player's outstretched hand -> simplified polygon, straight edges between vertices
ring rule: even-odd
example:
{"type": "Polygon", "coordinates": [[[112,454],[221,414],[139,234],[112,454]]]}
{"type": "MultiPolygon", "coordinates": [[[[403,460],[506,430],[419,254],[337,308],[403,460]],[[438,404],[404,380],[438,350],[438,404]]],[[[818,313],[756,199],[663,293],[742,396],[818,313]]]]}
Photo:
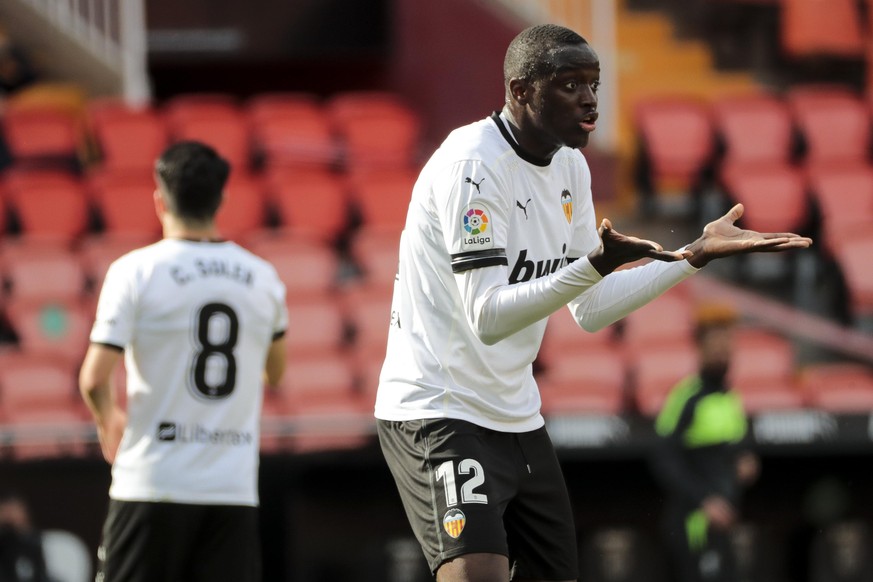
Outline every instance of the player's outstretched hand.
{"type": "Polygon", "coordinates": [[[741,254],[756,252],[778,252],[787,250],[807,248],[812,244],[812,239],[792,233],[760,233],[756,231],[741,229],[734,224],[743,214],[744,208],[742,204],[737,204],[721,217],[705,226],[702,235],[686,248],[693,253],[688,260],[694,266],[699,268],[705,266],[710,260],[741,254]]]}
{"type": "Polygon", "coordinates": [[[624,264],[647,258],[670,262],[682,260],[691,257],[691,251],[665,251],[661,245],[653,241],[623,234],[614,230],[609,219],[603,219],[598,230],[602,243],[600,247],[588,255],[589,260],[598,272],[604,276],[624,264]]]}

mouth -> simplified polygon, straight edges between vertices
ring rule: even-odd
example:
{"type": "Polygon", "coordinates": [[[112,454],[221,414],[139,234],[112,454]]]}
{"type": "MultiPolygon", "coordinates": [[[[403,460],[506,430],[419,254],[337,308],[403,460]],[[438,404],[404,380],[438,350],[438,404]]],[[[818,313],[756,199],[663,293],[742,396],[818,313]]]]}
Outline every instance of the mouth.
{"type": "Polygon", "coordinates": [[[593,132],[596,128],[596,121],[598,118],[598,114],[596,111],[592,111],[584,116],[579,123],[580,128],[587,132],[593,132]]]}

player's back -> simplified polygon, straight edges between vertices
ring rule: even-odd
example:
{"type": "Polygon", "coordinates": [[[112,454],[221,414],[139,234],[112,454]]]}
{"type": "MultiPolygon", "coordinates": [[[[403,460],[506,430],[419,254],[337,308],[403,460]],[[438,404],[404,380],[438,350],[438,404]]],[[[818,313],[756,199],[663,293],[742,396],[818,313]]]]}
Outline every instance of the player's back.
{"type": "Polygon", "coordinates": [[[128,424],[113,470],[112,497],[127,499],[162,497],[176,502],[256,504],[254,480],[257,471],[258,429],[264,362],[275,333],[283,330],[284,289],[271,265],[235,244],[168,239],[123,256],[109,269],[95,327],[109,326],[126,348],[128,424]]]}

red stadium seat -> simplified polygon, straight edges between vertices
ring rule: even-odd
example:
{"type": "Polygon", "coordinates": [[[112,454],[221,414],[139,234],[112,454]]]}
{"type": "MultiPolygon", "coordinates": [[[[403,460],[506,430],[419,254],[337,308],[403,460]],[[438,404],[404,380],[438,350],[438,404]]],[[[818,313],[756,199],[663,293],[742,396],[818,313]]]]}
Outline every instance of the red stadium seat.
{"type": "Polygon", "coordinates": [[[264,93],[251,98],[247,105],[247,112],[252,128],[253,140],[257,153],[268,167],[277,166],[330,167],[339,159],[339,149],[326,110],[319,104],[314,95],[306,93],[264,93]]]}
{"type": "Polygon", "coordinates": [[[776,96],[767,94],[750,95],[752,94],[718,98],[713,104],[713,118],[716,131],[724,143],[726,149],[722,164],[783,164],[789,161],[791,154],[793,125],[790,112],[786,104],[776,96]]]}
{"type": "Polygon", "coordinates": [[[92,291],[99,292],[104,280],[107,271],[112,262],[128,252],[155,242],[160,238],[156,236],[121,234],[111,235],[103,234],[85,238],[79,247],[79,253],[92,291]]]}
{"type": "Polygon", "coordinates": [[[196,140],[201,141],[211,146],[230,163],[233,169],[239,172],[248,171],[250,164],[250,130],[247,117],[236,101],[226,95],[180,95],[169,100],[165,105],[166,116],[172,141],[196,140]]]}
{"type": "Polygon", "coordinates": [[[82,299],[86,286],[85,272],[80,257],[63,246],[40,244],[11,243],[0,246],[0,260],[3,272],[10,286],[10,296],[17,300],[52,300],[61,301],[82,299]]]}
{"type": "Polygon", "coordinates": [[[338,354],[345,345],[346,326],[343,312],[338,301],[332,298],[317,297],[309,299],[300,299],[292,298],[288,305],[289,330],[285,337],[288,353],[293,357],[298,359],[308,354],[338,354]]]}
{"type": "Polygon", "coordinates": [[[339,270],[339,258],[329,245],[313,240],[299,237],[265,236],[251,239],[244,245],[254,253],[270,262],[276,269],[286,288],[289,302],[301,299],[328,296],[337,289],[339,270]]]}
{"type": "Polygon", "coordinates": [[[730,367],[730,383],[734,387],[782,382],[790,382],[794,374],[794,353],[792,343],[782,336],[761,329],[737,329],[733,337],[733,348],[730,367]]]}
{"type": "Polygon", "coordinates": [[[73,368],[51,359],[20,356],[5,363],[0,369],[0,413],[4,422],[12,431],[13,455],[19,459],[83,454],[85,447],[82,441],[71,438],[70,434],[83,434],[86,423],[84,412],[75,385],[75,373],[73,368]]]}
{"type": "Polygon", "coordinates": [[[764,166],[756,165],[752,167],[733,166],[721,176],[728,198],[744,205],[744,213],[740,221],[744,228],[765,232],[799,232],[805,229],[809,221],[809,206],[804,175],[800,170],[788,165],[776,165],[764,166]]]}
{"type": "Polygon", "coordinates": [[[770,381],[751,385],[740,384],[732,386],[733,390],[739,394],[742,400],[745,411],[749,414],[756,414],[767,412],[802,409],[805,405],[805,398],[794,381],[770,381]]]}
{"type": "Polygon", "coordinates": [[[347,227],[349,220],[349,204],[346,184],[333,173],[326,171],[293,169],[287,168],[272,168],[268,173],[267,178],[269,197],[283,226],[327,242],[335,241],[342,231],[347,227]]]}
{"type": "Polygon", "coordinates": [[[386,294],[391,293],[398,272],[399,256],[400,230],[395,228],[380,229],[376,228],[363,228],[356,232],[351,244],[351,257],[360,273],[357,283],[364,287],[384,290],[386,294]]]}
{"type": "Polygon", "coordinates": [[[142,169],[137,170],[115,170],[103,171],[93,174],[88,181],[88,187],[94,207],[100,215],[104,232],[113,235],[128,236],[157,237],[161,232],[161,225],[156,213],[153,194],[156,188],[152,172],[142,169]]]}
{"type": "Polygon", "coordinates": [[[417,159],[422,124],[420,118],[399,95],[390,92],[364,91],[349,91],[336,94],[328,102],[327,107],[336,131],[343,141],[346,167],[356,169],[389,168],[405,169],[414,165],[417,159]]]}
{"type": "Polygon", "coordinates": [[[264,184],[260,177],[249,174],[241,170],[232,172],[224,190],[224,198],[216,216],[216,224],[219,232],[225,239],[240,240],[250,234],[266,227],[267,210],[264,184]]]}
{"type": "Polygon", "coordinates": [[[361,213],[362,222],[365,227],[392,228],[402,229],[405,222],[413,187],[417,179],[417,172],[406,170],[383,170],[377,171],[358,172],[350,176],[349,184],[352,200],[361,213]]]}
{"type": "Polygon", "coordinates": [[[655,97],[638,101],[635,108],[636,124],[648,161],[655,191],[676,190],[688,191],[694,187],[703,171],[711,161],[715,151],[715,142],[710,111],[704,103],[689,97],[678,96],[674,97],[655,97]]]}
{"type": "Polygon", "coordinates": [[[50,357],[74,366],[80,363],[87,348],[89,335],[93,322],[93,314],[89,308],[76,301],[44,301],[23,299],[9,302],[7,306],[7,315],[17,336],[20,349],[25,353],[50,357]]]}
{"type": "Polygon", "coordinates": [[[616,326],[610,326],[594,333],[586,331],[579,326],[568,309],[563,308],[550,315],[538,358],[547,366],[550,362],[585,354],[591,350],[610,349],[618,347],[616,326]]]}
{"type": "Polygon", "coordinates": [[[859,95],[846,88],[826,86],[795,86],[787,91],[787,100],[795,122],[806,144],[806,165],[837,162],[866,162],[869,154],[870,140],[870,113],[859,95]]]}
{"type": "Polygon", "coordinates": [[[664,348],[653,347],[632,354],[628,363],[632,379],[633,395],[638,411],[645,416],[653,417],[658,414],[667,396],[679,381],[691,374],[696,373],[698,368],[698,353],[693,343],[664,348]]]}
{"type": "Polygon", "coordinates": [[[90,128],[101,159],[101,166],[106,169],[119,170],[138,170],[151,171],[156,161],[168,144],[168,133],[165,121],[159,113],[150,107],[134,108],[126,105],[120,101],[95,100],[88,106],[88,113],[90,128]]]}
{"type": "Polygon", "coordinates": [[[88,206],[86,188],[73,176],[62,172],[40,171],[8,172],[3,183],[7,203],[17,216],[23,236],[33,239],[46,239],[69,242],[84,234],[89,225],[88,206]]]}
{"type": "Polygon", "coordinates": [[[628,314],[622,321],[622,342],[627,352],[631,352],[676,344],[683,345],[693,341],[694,325],[694,305],[681,289],[673,289],[640,308],[628,314]]]}
{"type": "Polygon", "coordinates": [[[797,58],[827,56],[861,58],[863,53],[863,37],[860,16],[856,0],[781,0],[781,37],[782,47],[789,56],[797,58]]]}
{"type": "Polygon", "coordinates": [[[384,360],[392,314],[391,307],[392,298],[390,293],[376,290],[349,289],[344,292],[341,298],[344,308],[345,316],[351,327],[353,340],[352,345],[354,356],[358,361],[366,361],[370,359],[384,360]]]}
{"type": "Polygon", "coordinates": [[[545,415],[566,414],[618,414],[624,410],[624,391],[626,379],[626,372],[623,357],[618,350],[605,347],[587,349],[577,353],[568,354],[559,359],[550,360],[544,374],[540,375],[537,380],[542,398],[542,410],[545,415]]]}
{"type": "Polygon", "coordinates": [[[873,230],[873,167],[867,164],[855,165],[823,165],[812,168],[809,174],[810,191],[820,212],[823,245],[829,253],[833,255],[847,231],[873,230]]]}
{"type": "Polygon", "coordinates": [[[62,168],[71,168],[78,164],[79,152],[82,145],[82,135],[80,123],[76,117],[67,112],[59,111],[52,107],[44,108],[30,107],[26,108],[7,108],[2,118],[3,133],[13,161],[18,167],[52,165],[59,162],[62,168]]]}
{"type": "Polygon", "coordinates": [[[846,363],[818,364],[807,366],[801,374],[801,387],[810,406],[834,412],[868,413],[873,411],[873,370],[867,365],[846,363]]]}
{"type": "Polygon", "coordinates": [[[840,268],[849,294],[850,309],[853,314],[859,316],[865,316],[873,314],[873,272],[870,268],[870,260],[873,255],[873,232],[867,231],[842,241],[836,252],[836,261],[840,268]]]}

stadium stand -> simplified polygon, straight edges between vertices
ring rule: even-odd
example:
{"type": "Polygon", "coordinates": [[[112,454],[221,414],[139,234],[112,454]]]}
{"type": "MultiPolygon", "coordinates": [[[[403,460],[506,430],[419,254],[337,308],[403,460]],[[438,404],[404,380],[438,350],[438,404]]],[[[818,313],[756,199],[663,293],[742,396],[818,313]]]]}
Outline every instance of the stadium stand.
{"type": "Polygon", "coordinates": [[[266,173],[268,196],[280,227],[330,243],[334,242],[349,228],[349,203],[346,185],[340,176],[331,171],[318,169],[305,169],[271,166],[266,173]]]}
{"type": "Polygon", "coordinates": [[[44,243],[4,242],[0,247],[0,261],[8,290],[8,295],[10,299],[33,300],[75,301],[83,298],[86,288],[86,274],[79,255],[62,245],[44,243]]]}
{"type": "Polygon", "coordinates": [[[84,145],[81,123],[76,117],[67,112],[57,110],[51,107],[26,107],[22,108],[7,108],[2,115],[3,134],[14,164],[18,167],[45,168],[58,168],[66,170],[78,169],[84,145]]]}
{"type": "Polygon", "coordinates": [[[619,351],[605,346],[588,348],[582,351],[568,351],[562,358],[551,357],[544,373],[537,376],[537,383],[540,389],[543,414],[548,416],[572,414],[593,415],[602,414],[617,415],[625,411],[625,394],[626,372],[624,359],[619,351]]]}
{"type": "Polygon", "coordinates": [[[804,163],[808,166],[821,163],[844,162],[865,162],[869,161],[870,135],[870,114],[864,102],[857,93],[845,87],[813,85],[802,84],[790,87],[786,94],[786,99],[796,125],[805,145],[804,163]]]}
{"type": "Polygon", "coordinates": [[[111,164],[93,172],[87,178],[86,183],[92,208],[99,218],[100,232],[113,236],[135,236],[155,238],[161,233],[161,226],[156,214],[153,197],[155,186],[152,172],[144,168],[133,168],[121,169],[111,164]]]}
{"type": "Polygon", "coordinates": [[[199,140],[212,146],[226,159],[236,171],[244,171],[250,169],[252,161],[250,131],[247,116],[237,100],[229,95],[217,94],[187,94],[173,97],[165,103],[164,110],[172,141],[199,140]]]}
{"type": "Polygon", "coordinates": [[[848,234],[873,231],[873,166],[865,163],[845,165],[841,164],[821,165],[811,168],[808,173],[809,189],[820,218],[820,234],[819,241],[824,252],[832,256],[848,234]]]}
{"type": "Polygon", "coordinates": [[[788,164],[792,156],[793,138],[793,121],[789,110],[784,101],[774,95],[762,92],[757,94],[726,96],[715,99],[712,104],[713,122],[715,130],[723,151],[719,161],[722,166],[756,164],[788,164]]]}
{"type": "Polygon", "coordinates": [[[89,210],[86,189],[76,176],[58,171],[29,170],[27,171],[7,171],[2,182],[3,193],[7,206],[14,215],[19,229],[18,236],[33,240],[41,239],[54,240],[71,243],[89,228],[89,210]]]}
{"type": "Polygon", "coordinates": [[[266,228],[268,223],[268,212],[266,202],[265,186],[261,177],[244,171],[232,171],[225,189],[224,199],[215,220],[219,231],[224,238],[238,241],[266,228]]]}
{"type": "Polygon", "coordinates": [[[781,0],[781,45],[788,55],[795,58],[801,58],[817,56],[836,56],[862,59],[863,55],[863,35],[858,3],[854,0],[829,0],[825,2],[814,0],[781,0]]]}
{"type": "Polygon", "coordinates": [[[850,363],[837,363],[833,364],[814,364],[803,367],[800,376],[800,386],[804,393],[807,403],[815,408],[837,412],[865,412],[873,409],[873,371],[867,366],[850,363]]]}
{"type": "Polygon", "coordinates": [[[161,114],[152,107],[130,107],[117,98],[92,99],[88,104],[87,119],[91,137],[99,165],[102,169],[151,171],[157,158],[168,143],[169,137],[167,127],[161,114]]]}

